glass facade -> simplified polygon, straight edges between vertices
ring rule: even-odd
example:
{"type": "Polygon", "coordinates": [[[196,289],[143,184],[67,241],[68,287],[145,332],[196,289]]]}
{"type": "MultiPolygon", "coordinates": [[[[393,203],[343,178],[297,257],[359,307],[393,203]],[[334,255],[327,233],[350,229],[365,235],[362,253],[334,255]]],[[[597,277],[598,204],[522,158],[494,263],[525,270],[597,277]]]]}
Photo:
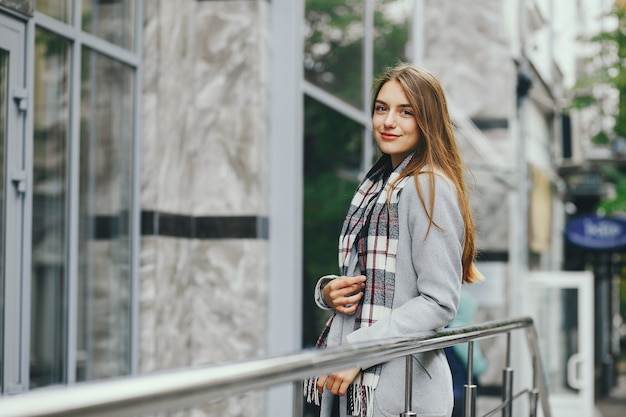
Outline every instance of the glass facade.
{"type": "Polygon", "coordinates": [[[131,252],[129,231],[132,193],[133,117],[133,69],[127,65],[84,47],[82,58],[79,211],[79,248],[78,315],[79,321],[77,347],[78,351],[77,380],[84,380],[122,375],[130,373],[130,326],[131,252]]]}
{"type": "Polygon", "coordinates": [[[410,59],[410,23],[414,3],[401,0],[307,0],[305,13],[304,56],[305,93],[304,100],[304,178],[303,249],[303,346],[313,346],[327,315],[313,304],[313,290],[319,276],[338,272],[337,259],[337,240],[345,214],[354,191],[361,177],[377,156],[370,128],[370,92],[373,80],[387,67],[410,59]]]}
{"type": "Polygon", "coordinates": [[[413,2],[408,2],[405,0],[374,1],[374,26],[373,30],[374,54],[374,75],[376,76],[382,73],[387,67],[392,66],[401,61],[409,61],[411,57],[409,56],[410,36],[410,25],[412,13],[413,2]]]}
{"type": "MultiPolygon", "coordinates": [[[[133,0],[105,1],[39,0],[33,16],[34,40],[21,35],[11,39],[16,51],[33,50],[21,63],[0,47],[0,162],[0,255],[0,279],[10,276],[10,291],[0,284],[0,313],[12,318],[11,329],[0,331],[0,342],[11,340],[14,328],[27,334],[28,350],[24,340],[10,342],[11,348],[0,349],[0,381],[25,381],[23,385],[0,386],[0,393],[15,393],[46,386],[127,375],[134,372],[136,360],[132,344],[134,285],[137,273],[132,262],[139,237],[132,219],[138,218],[137,197],[134,193],[136,176],[137,82],[140,60],[137,33],[142,2],[133,0]],[[17,201],[26,202],[27,226],[12,234],[5,230],[5,200],[7,195],[17,201]],[[12,266],[11,273],[3,273],[5,257],[5,236],[10,236],[12,247],[24,249],[29,264],[12,266]],[[9,85],[9,61],[21,73],[33,72],[33,85],[9,85]],[[10,126],[28,125],[32,122],[32,133],[9,134],[10,126]],[[8,294],[16,288],[27,289],[22,300],[8,294]],[[33,150],[23,156],[15,150],[33,150]],[[25,124],[15,116],[28,117],[25,124]],[[8,169],[8,162],[20,167],[8,169]],[[11,311],[6,313],[5,305],[11,304],[11,311]],[[6,183],[16,185],[5,191],[6,183]],[[29,317],[21,323],[19,317],[29,317]]],[[[25,27],[25,23],[0,14],[10,26],[25,27]]]]}
{"type": "Polygon", "coordinates": [[[71,0],[37,0],[35,3],[36,10],[41,13],[65,23],[69,23],[71,20],[71,0]]]}
{"type": "Polygon", "coordinates": [[[36,32],[36,46],[35,72],[42,76],[35,77],[35,99],[33,150],[33,192],[31,298],[31,327],[30,386],[35,387],[64,382],[66,362],[65,349],[67,292],[68,286],[67,266],[68,170],[70,115],[70,56],[71,46],[68,40],[52,33],[38,28],[36,32]]]}
{"type": "Polygon", "coordinates": [[[337,240],[347,208],[358,183],[361,170],[363,127],[359,124],[310,97],[305,97],[304,144],[304,179],[303,274],[304,284],[303,289],[303,330],[304,346],[313,346],[327,317],[313,302],[313,290],[318,277],[337,272],[337,240]]]}
{"type": "Polygon", "coordinates": [[[82,20],[83,30],[107,41],[129,50],[134,50],[135,38],[134,36],[135,32],[136,1],[131,0],[119,1],[106,1],[82,0],[82,20]]]}
{"type": "Polygon", "coordinates": [[[306,80],[336,96],[351,105],[360,107],[363,100],[362,86],[363,82],[364,20],[364,4],[363,0],[323,1],[318,1],[306,0],[304,52],[304,72],[306,80]]]}

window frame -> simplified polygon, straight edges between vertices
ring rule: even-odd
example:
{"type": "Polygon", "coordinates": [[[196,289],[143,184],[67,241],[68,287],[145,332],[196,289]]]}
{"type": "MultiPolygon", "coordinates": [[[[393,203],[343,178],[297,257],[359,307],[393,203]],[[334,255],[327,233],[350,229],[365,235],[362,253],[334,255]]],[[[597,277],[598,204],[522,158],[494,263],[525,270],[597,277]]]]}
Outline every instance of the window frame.
{"type": "MultiPolygon", "coordinates": [[[[71,1],[71,17],[68,24],[36,11],[27,23],[27,89],[29,97],[34,97],[35,35],[37,29],[45,30],[69,41],[71,46],[70,55],[70,118],[68,144],[68,198],[67,205],[66,246],[67,283],[66,294],[68,302],[65,313],[65,375],[64,384],[76,383],[78,307],[79,180],[80,109],[81,103],[81,60],[84,47],[128,66],[133,69],[133,106],[132,159],[130,191],[131,197],[129,236],[131,249],[130,280],[130,343],[129,350],[130,374],[136,374],[138,370],[139,333],[138,329],[139,309],[140,208],[141,124],[142,49],[143,41],[143,0],[135,0],[133,21],[134,39],[132,51],[121,47],[82,30],[82,1],[71,1]]],[[[32,190],[25,214],[26,224],[23,239],[27,240],[25,258],[28,266],[22,277],[26,293],[30,294],[31,284],[31,272],[32,190]]],[[[26,169],[32,173],[33,165],[33,110],[31,104],[26,143],[26,169]]],[[[24,389],[28,391],[30,344],[29,340],[22,348],[24,375],[24,389]]],[[[27,313],[23,323],[28,323],[27,334],[30,329],[30,304],[23,308],[27,313]]]]}

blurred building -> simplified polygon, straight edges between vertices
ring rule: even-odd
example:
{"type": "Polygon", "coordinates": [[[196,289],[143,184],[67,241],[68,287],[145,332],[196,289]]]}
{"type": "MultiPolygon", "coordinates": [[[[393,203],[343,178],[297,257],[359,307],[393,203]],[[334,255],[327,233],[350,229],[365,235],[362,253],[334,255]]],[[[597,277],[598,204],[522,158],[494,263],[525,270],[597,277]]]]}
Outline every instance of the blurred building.
{"type": "MultiPolygon", "coordinates": [[[[480,267],[488,279],[473,290],[481,304],[480,321],[528,314],[528,270],[562,270],[565,260],[563,239],[569,186],[563,166],[580,166],[585,140],[578,127],[585,121],[564,111],[564,92],[575,79],[576,35],[591,33],[599,12],[598,1],[502,0],[442,1],[432,0],[282,0],[176,1],[154,0],[0,0],[0,211],[0,311],[2,321],[0,393],[14,394],[42,387],[290,352],[312,345],[325,317],[315,310],[311,293],[316,277],[336,271],[336,238],[354,187],[377,153],[370,134],[370,88],[377,73],[401,60],[422,64],[442,79],[463,153],[473,175],[469,178],[479,235],[480,267]],[[575,20],[577,25],[562,25],[561,15],[575,20]]],[[[267,393],[256,393],[201,407],[195,415],[235,416],[261,412],[273,416],[292,415],[294,387],[279,387],[267,393]]],[[[498,345],[491,345],[492,360],[496,362],[498,345]]]]}

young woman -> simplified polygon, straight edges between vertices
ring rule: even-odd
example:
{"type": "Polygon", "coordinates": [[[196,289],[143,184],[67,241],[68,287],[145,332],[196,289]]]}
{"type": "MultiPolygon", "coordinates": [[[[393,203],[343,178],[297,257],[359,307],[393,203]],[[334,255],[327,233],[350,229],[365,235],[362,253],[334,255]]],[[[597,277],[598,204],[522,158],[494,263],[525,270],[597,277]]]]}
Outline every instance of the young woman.
{"type": "MultiPolygon", "coordinates": [[[[335,311],[318,341],[318,348],[378,340],[424,336],[444,327],[455,317],[462,282],[472,282],[480,276],[473,266],[474,252],[474,228],[463,177],[463,168],[440,82],[429,71],[406,64],[401,64],[389,70],[377,81],[372,104],[372,130],[382,156],[373,166],[355,192],[339,238],[339,258],[340,274],[321,277],[316,288],[316,302],[319,307],[335,311]]],[[[400,358],[365,369],[353,369],[319,377],[304,384],[307,400],[318,403],[321,395],[321,417],[330,417],[334,395],[339,395],[340,416],[398,416],[404,411],[405,358],[400,358]]],[[[419,416],[450,416],[453,408],[452,378],[444,352],[438,350],[414,355],[413,410],[419,416]]]]}

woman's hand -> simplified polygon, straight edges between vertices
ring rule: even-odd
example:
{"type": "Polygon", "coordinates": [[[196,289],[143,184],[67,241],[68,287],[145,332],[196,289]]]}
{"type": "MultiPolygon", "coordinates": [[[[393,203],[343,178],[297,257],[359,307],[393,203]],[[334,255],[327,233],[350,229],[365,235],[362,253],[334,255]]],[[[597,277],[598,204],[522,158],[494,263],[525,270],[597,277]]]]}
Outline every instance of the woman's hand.
{"type": "Polygon", "coordinates": [[[341,396],[345,395],[349,386],[360,372],[362,368],[355,368],[343,371],[324,376],[319,377],[317,381],[317,388],[320,393],[323,393],[325,388],[331,391],[333,394],[341,396]]]}
{"type": "Polygon", "coordinates": [[[344,314],[353,314],[357,307],[358,302],[363,296],[363,289],[365,286],[366,277],[362,275],[352,277],[342,276],[331,281],[323,288],[323,294],[324,300],[328,306],[337,311],[344,314]]]}

